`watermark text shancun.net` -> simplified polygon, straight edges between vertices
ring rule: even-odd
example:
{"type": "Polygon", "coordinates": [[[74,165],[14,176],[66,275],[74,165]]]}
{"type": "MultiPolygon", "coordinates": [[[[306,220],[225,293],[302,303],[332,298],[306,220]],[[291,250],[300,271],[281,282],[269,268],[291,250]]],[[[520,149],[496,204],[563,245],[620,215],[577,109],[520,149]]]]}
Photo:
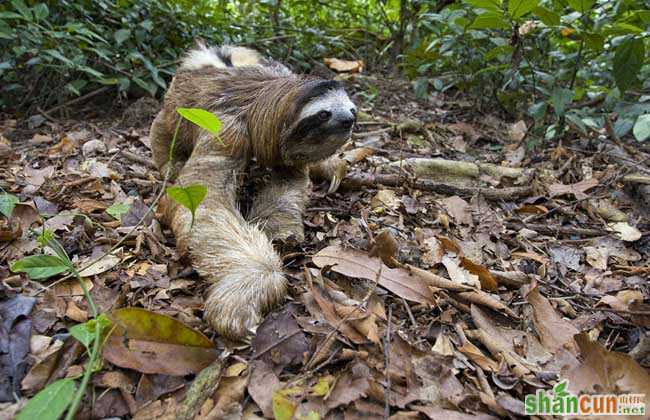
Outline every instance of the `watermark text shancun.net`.
{"type": "Polygon", "coordinates": [[[525,414],[530,415],[581,415],[585,416],[594,415],[637,415],[642,416],[646,414],[645,394],[588,394],[578,395],[567,391],[568,381],[564,380],[554,386],[552,391],[538,389],[535,394],[525,395],[525,414]]]}

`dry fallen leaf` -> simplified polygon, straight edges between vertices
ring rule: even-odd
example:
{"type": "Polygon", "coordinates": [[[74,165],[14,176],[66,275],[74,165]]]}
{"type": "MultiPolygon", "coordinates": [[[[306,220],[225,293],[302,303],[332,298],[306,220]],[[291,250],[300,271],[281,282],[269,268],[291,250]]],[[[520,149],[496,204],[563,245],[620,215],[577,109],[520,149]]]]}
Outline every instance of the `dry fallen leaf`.
{"type": "Polygon", "coordinates": [[[575,336],[575,340],[582,356],[583,361],[580,365],[567,369],[562,376],[569,380],[569,389],[575,392],[598,393],[630,393],[650,395],[650,375],[646,369],[640,366],[627,354],[609,351],[597,342],[591,341],[587,333],[582,333],[575,336]]]}
{"type": "Polygon", "coordinates": [[[253,350],[256,358],[264,360],[276,368],[283,368],[289,366],[301,364],[309,350],[309,344],[306,336],[300,328],[293,317],[293,311],[291,306],[288,306],[279,311],[270,313],[263,322],[257,329],[256,334],[251,344],[253,350]]]}
{"type": "Polygon", "coordinates": [[[398,253],[398,246],[397,242],[388,229],[381,231],[374,239],[375,241],[369,252],[369,257],[379,257],[385,265],[391,268],[399,267],[400,265],[396,258],[398,253]]]}
{"type": "Polygon", "coordinates": [[[103,348],[103,356],[113,364],[145,373],[158,373],[175,376],[180,376],[197,373],[210,364],[218,357],[218,352],[211,341],[203,334],[170,317],[138,308],[125,308],[112,311],[108,316],[116,326],[103,348]]]}
{"type": "Polygon", "coordinates": [[[391,269],[382,264],[378,258],[372,258],[364,252],[352,249],[348,249],[338,246],[331,246],[322,250],[317,254],[313,256],[312,261],[320,268],[331,266],[333,271],[354,278],[362,278],[378,282],[379,285],[405,299],[420,303],[433,303],[431,292],[427,284],[421,278],[410,274],[407,270],[400,268],[391,269]]]}
{"type": "MultiPolygon", "coordinates": [[[[335,306],[326,290],[315,284],[312,285],[311,294],[321,309],[323,316],[332,327],[337,328],[354,343],[359,344],[367,343],[368,339],[348,322],[343,322],[344,318],[337,313],[335,306]]],[[[363,311],[358,314],[363,315],[363,311]]],[[[357,309],[359,312],[361,309],[357,309]]]]}
{"type": "Polygon", "coordinates": [[[473,223],[471,212],[471,207],[466,201],[461,198],[457,196],[452,196],[440,200],[440,202],[445,208],[449,214],[454,219],[457,224],[472,225],[473,223]]]}
{"type": "Polygon", "coordinates": [[[274,418],[272,406],[273,393],[277,390],[282,388],[283,384],[278,378],[269,365],[265,361],[257,360],[251,364],[251,373],[247,388],[251,397],[262,410],[266,418],[274,418]]]}
{"type": "Polygon", "coordinates": [[[533,309],[533,323],[542,343],[546,346],[549,351],[555,352],[562,347],[566,348],[575,353],[577,352],[577,348],[572,337],[579,332],[571,323],[561,318],[553,308],[548,300],[540,294],[538,287],[535,284],[526,295],[526,299],[533,309]]]}
{"type": "Polygon", "coordinates": [[[478,264],[476,264],[467,258],[461,257],[460,262],[461,260],[460,266],[479,277],[481,289],[491,291],[496,291],[498,286],[497,280],[495,278],[486,267],[478,264]]]}
{"type": "Polygon", "coordinates": [[[563,195],[568,194],[572,194],[579,200],[588,198],[589,197],[585,192],[599,185],[599,181],[595,178],[591,178],[574,184],[567,185],[558,183],[549,185],[548,189],[550,197],[554,197],[563,195]]]}
{"type": "Polygon", "coordinates": [[[371,203],[371,207],[374,209],[386,207],[386,208],[394,210],[398,209],[401,203],[400,199],[396,195],[394,191],[389,189],[380,189],[372,199],[371,203]]]}
{"type": "Polygon", "coordinates": [[[527,127],[525,121],[521,120],[509,126],[509,134],[511,139],[515,142],[519,142],[523,140],[527,132],[527,127]]]}
{"type": "MultiPolygon", "coordinates": [[[[120,262],[120,258],[112,254],[108,254],[95,263],[91,266],[79,272],[79,275],[83,277],[88,277],[102,273],[108,271],[112,269],[120,262]]],[[[79,264],[82,267],[89,263],[95,259],[89,259],[84,261],[79,264]]],[[[119,250],[116,250],[115,253],[119,253],[119,250]]]]}
{"type": "Polygon", "coordinates": [[[479,276],[474,274],[460,266],[460,262],[458,258],[452,257],[448,254],[442,257],[442,263],[445,267],[452,281],[459,284],[471,287],[475,287],[480,288],[481,284],[479,280],[479,276]]]}
{"type": "Polygon", "coordinates": [[[482,344],[486,347],[495,358],[506,360],[512,371],[516,376],[523,377],[531,372],[540,370],[540,364],[549,360],[551,355],[543,349],[543,347],[537,343],[535,339],[521,331],[512,330],[500,327],[482,310],[477,305],[472,305],[471,308],[472,319],[477,328],[477,337],[482,344]],[[514,338],[518,336],[520,340],[526,340],[529,350],[524,357],[516,352],[514,338]]]}
{"type": "Polygon", "coordinates": [[[608,230],[618,233],[618,238],[624,241],[629,242],[633,242],[639,240],[643,234],[635,227],[630,225],[626,222],[608,223],[608,230]]]}
{"type": "Polygon", "coordinates": [[[369,370],[367,366],[361,363],[357,363],[350,368],[345,370],[343,374],[338,378],[326,401],[327,406],[330,410],[342,405],[346,405],[364,395],[368,389],[370,385],[368,381],[369,374],[369,370]]]}
{"type": "Polygon", "coordinates": [[[336,58],[324,58],[325,64],[330,68],[338,72],[346,72],[359,73],[363,71],[364,64],[363,60],[354,60],[352,61],[348,60],[344,60],[336,58]]]}

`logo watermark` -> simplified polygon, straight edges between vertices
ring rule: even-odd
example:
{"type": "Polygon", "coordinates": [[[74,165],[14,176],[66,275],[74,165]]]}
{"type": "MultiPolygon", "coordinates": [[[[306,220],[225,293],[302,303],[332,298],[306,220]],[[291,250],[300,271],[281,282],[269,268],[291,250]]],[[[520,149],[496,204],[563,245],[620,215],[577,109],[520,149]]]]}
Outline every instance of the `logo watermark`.
{"type": "Polygon", "coordinates": [[[555,385],[551,391],[538,389],[535,394],[525,395],[525,415],[579,415],[583,416],[598,415],[633,415],[644,416],[646,412],[645,394],[588,394],[578,395],[567,391],[568,380],[563,380],[555,385]]]}

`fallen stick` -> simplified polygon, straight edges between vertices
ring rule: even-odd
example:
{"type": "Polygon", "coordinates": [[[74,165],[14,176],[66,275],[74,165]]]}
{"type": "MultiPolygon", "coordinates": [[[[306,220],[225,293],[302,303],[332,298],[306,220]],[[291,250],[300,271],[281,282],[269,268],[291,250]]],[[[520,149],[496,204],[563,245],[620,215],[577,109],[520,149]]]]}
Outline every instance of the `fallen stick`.
{"type": "Polygon", "coordinates": [[[183,420],[189,420],[194,419],[204,403],[216,390],[219,384],[224,363],[224,357],[218,359],[212,364],[201,371],[191,385],[177,413],[176,419],[183,420]]]}
{"type": "Polygon", "coordinates": [[[341,184],[341,188],[349,190],[358,190],[362,188],[372,187],[376,187],[381,185],[389,187],[399,187],[406,186],[426,191],[430,191],[447,195],[458,195],[471,196],[477,194],[482,196],[486,199],[491,201],[510,200],[531,195],[533,191],[532,186],[514,187],[510,187],[497,189],[474,187],[463,187],[445,183],[436,182],[425,179],[420,179],[410,180],[406,177],[393,174],[363,174],[359,175],[348,175],[341,184]]]}
{"type": "Polygon", "coordinates": [[[531,282],[530,276],[522,272],[518,271],[507,271],[489,270],[492,275],[497,279],[499,285],[503,285],[516,288],[522,286],[531,282]]]}
{"type": "Polygon", "coordinates": [[[102,93],[109,90],[110,86],[104,86],[77,98],[71,100],[59,105],[49,109],[44,112],[43,111],[43,115],[47,115],[57,111],[60,109],[82,102],[92,97],[102,93]]]}
{"type": "Polygon", "coordinates": [[[153,162],[151,158],[147,158],[142,156],[137,155],[127,150],[121,150],[121,154],[125,156],[128,159],[137,163],[139,163],[147,167],[148,168],[157,170],[158,169],[153,162]]]}
{"type": "Polygon", "coordinates": [[[516,229],[518,230],[524,228],[536,231],[540,233],[554,235],[559,234],[585,236],[602,236],[611,233],[603,230],[584,228],[560,226],[555,226],[544,224],[532,224],[528,223],[526,224],[518,222],[507,222],[506,226],[511,229],[516,229]]]}
{"type": "Polygon", "coordinates": [[[630,183],[634,183],[645,184],[650,185],[650,176],[646,176],[639,174],[629,174],[631,175],[626,175],[621,179],[623,182],[630,183]]]}

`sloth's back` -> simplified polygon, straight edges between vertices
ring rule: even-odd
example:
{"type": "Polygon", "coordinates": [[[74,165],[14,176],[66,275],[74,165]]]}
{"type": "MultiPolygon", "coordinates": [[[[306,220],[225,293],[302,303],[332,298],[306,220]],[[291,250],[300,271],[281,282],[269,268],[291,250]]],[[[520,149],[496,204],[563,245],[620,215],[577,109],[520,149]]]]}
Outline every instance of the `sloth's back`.
{"type": "MultiPolygon", "coordinates": [[[[169,150],[173,135],[180,118],[175,109],[180,108],[199,108],[211,111],[219,117],[222,123],[222,139],[227,141],[238,136],[228,136],[228,130],[241,130],[241,122],[240,118],[254,102],[256,98],[264,95],[270,89],[277,89],[284,84],[291,85],[298,77],[285,66],[272,60],[261,57],[257,52],[246,48],[227,46],[211,47],[200,46],[189,52],[182,62],[165,96],[162,109],[153,125],[151,139],[155,162],[161,169],[166,160],[161,161],[163,154],[155,150],[169,150]]],[[[199,128],[185,121],[181,121],[174,152],[174,160],[182,162],[186,161],[194,148],[200,132],[199,128]]]]}

